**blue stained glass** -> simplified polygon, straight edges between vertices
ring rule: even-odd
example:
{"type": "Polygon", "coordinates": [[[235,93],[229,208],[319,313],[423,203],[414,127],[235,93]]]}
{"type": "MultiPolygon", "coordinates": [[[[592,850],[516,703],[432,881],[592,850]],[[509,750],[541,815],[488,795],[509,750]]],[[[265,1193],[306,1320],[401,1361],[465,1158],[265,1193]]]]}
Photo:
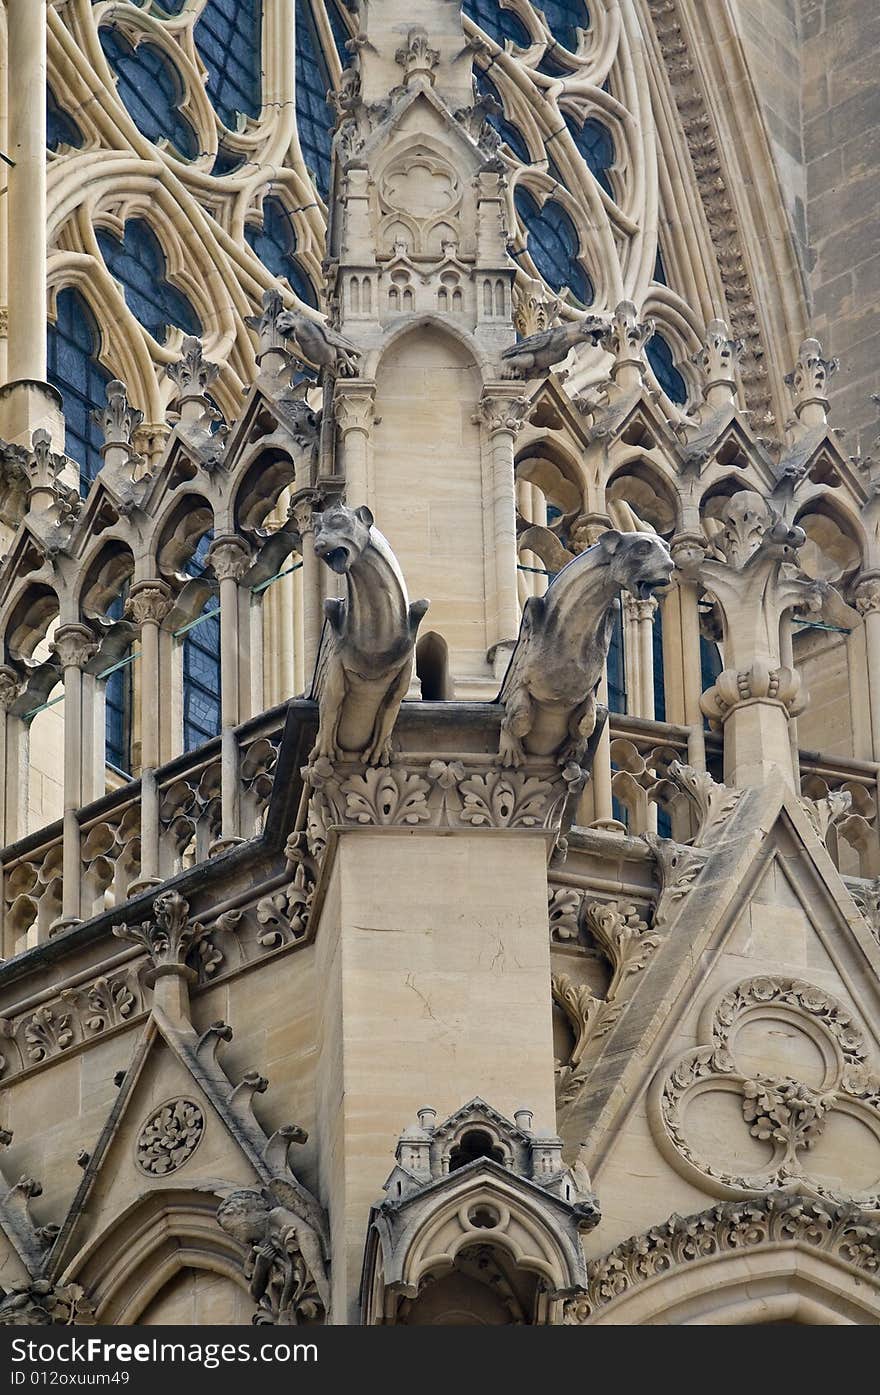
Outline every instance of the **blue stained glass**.
{"type": "Polygon", "coordinates": [[[488,120],[517,157],[525,163],[530,163],[530,154],[522,134],[514,124],[505,119],[503,112],[503,102],[498,89],[485,72],[475,67],[474,75],[479,95],[493,99],[502,109],[499,114],[488,114],[488,120]]]}
{"type": "Polygon", "coordinates": [[[477,24],[501,47],[507,39],[519,47],[526,48],[532,43],[532,38],[524,23],[516,13],[504,7],[496,0],[464,0],[462,11],[477,24]]]}
{"type": "Polygon", "coordinates": [[[244,153],[227,149],[221,144],[218,149],[211,172],[215,176],[223,176],[234,172],[242,168],[246,158],[244,153]]]}
{"type": "Polygon", "coordinates": [[[158,239],[144,219],[136,218],[126,222],[122,242],[105,229],[96,230],[97,242],[109,272],[122,284],[126,303],[134,315],[159,343],[165,343],[169,325],[177,326],[187,334],[198,336],[202,333],[202,326],[187,298],[166,280],[166,262],[158,239]]]}
{"type": "Polygon", "coordinates": [[[208,0],[194,28],[194,40],[200,56],[208,72],[206,91],[222,123],[233,129],[238,126],[239,113],[253,117],[259,116],[261,108],[262,18],[262,0],[208,0]]]}
{"type": "Polygon", "coordinates": [[[590,117],[580,125],[572,114],[564,111],[563,116],[577,148],[600,185],[610,197],[614,198],[614,193],[608,172],[615,162],[615,152],[613,139],[610,131],[600,120],[590,117]]]}
{"type": "Polygon", "coordinates": [[[329,190],[331,139],[331,125],[326,96],[331,84],[311,12],[306,0],[296,0],[296,37],[295,90],[297,122],[300,145],[306,165],[313,173],[319,191],[325,199],[329,190]]]}
{"type": "MultiPolygon", "coordinates": [[[[220,688],[220,617],[215,614],[188,630],[183,639],[183,742],[185,751],[190,751],[219,734],[221,717],[220,688]]],[[[188,574],[196,578],[204,573],[206,556],[213,538],[213,532],[208,532],[202,538],[186,567],[188,574]]],[[[218,606],[217,598],[211,595],[201,611],[203,616],[218,606]]]]}
{"type": "Polygon", "coordinates": [[[661,606],[658,604],[653,616],[652,643],[653,668],[654,706],[653,716],[656,721],[666,721],[665,686],[663,659],[663,638],[661,606]]]}
{"type": "Polygon", "coordinates": [[[351,56],[346,47],[347,42],[351,37],[351,33],[345,22],[340,4],[333,0],[324,0],[328,19],[341,65],[345,67],[351,62],[351,56]]]}
{"type": "Polygon", "coordinates": [[[81,148],[83,144],[83,136],[77,124],[71,116],[59,106],[51,87],[47,87],[47,148],[54,152],[64,145],[74,148],[81,148]]]}
{"type": "Polygon", "coordinates": [[[160,15],[173,16],[179,15],[183,10],[188,0],[153,0],[153,10],[160,15]]]}
{"type": "MultiPolygon", "coordinates": [[[[129,729],[130,697],[130,666],[115,669],[105,680],[105,760],[123,773],[130,773],[129,729]]],[[[106,615],[110,620],[118,620],[122,618],[128,586],[126,582],[122,591],[107,608],[106,615]]]]}
{"type": "Polygon", "coordinates": [[[557,41],[572,52],[576,51],[578,41],[577,28],[588,29],[590,21],[588,9],[582,0],[540,0],[538,7],[543,11],[549,28],[557,41]]]}
{"type": "Polygon", "coordinates": [[[608,708],[610,712],[625,713],[627,703],[623,637],[622,610],[617,604],[607,659],[608,708]]]}
{"type": "Polygon", "coordinates": [[[682,406],[687,402],[688,392],[685,380],[674,364],[671,346],[662,334],[656,332],[646,346],[646,356],[658,382],[671,401],[678,405],[682,406]]]}
{"type": "Polygon", "coordinates": [[[658,244],[653,275],[653,280],[657,283],[666,286],[668,285],[661,249],[658,244]]]}
{"type": "Polygon", "coordinates": [[[581,304],[587,305],[592,303],[594,293],[591,281],[578,260],[578,236],[572,220],[559,203],[549,198],[541,209],[528,190],[519,184],[515,192],[515,204],[518,215],[528,232],[527,247],[532,259],[540,274],[550,287],[558,293],[567,287],[581,304]]]}
{"type": "Polygon", "coordinates": [[[245,226],[245,238],[255,253],[269,270],[279,278],[286,277],[295,293],[308,305],[317,308],[317,300],[314,289],[296,259],[296,237],[292,221],[281,199],[271,196],[264,199],[262,229],[250,224],[245,226]]]}
{"type": "Polygon", "coordinates": [[[99,31],[100,42],[105,55],[118,80],[117,91],[138,129],[154,143],[165,137],[183,158],[193,159],[199,151],[195,131],[178,109],[184,94],[182,80],[165,53],[153,43],[142,41],[135,50],[126,37],[115,27],[104,26],[99,31]]]}
{"type": "Polygon", "coordinates": [[[57,317],[54,325],[50,323],[47,330],[47,380],[62,394],[66,427],[66,453],[80,465],[80,491],[84,496],[102,464],[100,450],[103,443],[102,431],[92,417],[93,411],[106,403],[106,384],[113,378],[98,360],[101,344],[101,335],[96,321],[84,298],[72,287],[58,292],[56,303],[57,317]]]}

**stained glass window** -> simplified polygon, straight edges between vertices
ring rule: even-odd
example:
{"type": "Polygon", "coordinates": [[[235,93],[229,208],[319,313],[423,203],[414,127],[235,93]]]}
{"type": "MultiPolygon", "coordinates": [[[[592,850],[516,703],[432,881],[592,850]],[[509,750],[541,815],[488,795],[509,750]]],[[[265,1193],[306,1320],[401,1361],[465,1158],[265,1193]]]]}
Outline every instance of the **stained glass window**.
{"type": "Polygon", "coordinates": [[[74,148],[81,148],[83,144],[83,136],[74,119],[58,105],[57,100],[51,87],[47,87],[47,148],[54,152],[63,145],[74,148]]]}
{"type": "Polygon", "coordinates": [[[671,401],[682,406],[687,402],[688,392],[685,380],[674,364],[671,346],[662,334],[656,331],[646,346],[646,356],[658,382],[671,401]]]}
{"type": "Polygon", "coordinates": [[[527,145],[519,129],[505,118],[503,110],[503,101],[497,88],[485,72],[475,66],[474,73],[478,94],[496,101],[501,109],[499,113],[489,113],[488,120],[517,157],[525,163],[531,162],[527,145]]]}
{"type": "Polygon", "coordinates": [[[208,0],[194,28],[194,41],[208,73],[206,89],[217,115],[226,126],[235,129],[238,125],[239,113],[253,117],[259,116],[261,108],[262,18],[262,0],[208,0]]]}
{"type": "Polygon", "coordinates": [[[616,607],[607,661],[608,708],[610,712],[625,713],[627,701],[623,638],[622,611],[619,603],[616,607]]]}
{"type": "Polygon", "coordinates": [[[125,224],[122,242],[106,230],[98,228],[96,235],[99,247],[109,271],[122,285],[126,302],[137,319],[160,344],[165,342],[169,326],[177,326],[187,334],[199,336],[202,331],[201,323],[187,298],[166,280],[166,262],[158,239],[145,219],[133,218],[125,224]]]}
{"type": "Polygon", "coordinates": [[[549,198],[541,209],[528,190],[519,184],[515,192],[515,202],[517,213],[528,232],[527,245],[529,253],[540,274],[551,288],[558,293],[568,286],[576,300],[585,305],[592,303],[594,293],[591,281],[578,260],[578,236],[572,220],[559,203],[549,198]]]}
{"type": "Polygon", "coordinates": [[[343,16],[339,0],[325,0],[327,15],[341,65],[345,67],[351,62],[351,56],[346,47],[347,42],[351,38],[351,34],[343,16]]]}
{"type": "MultiPolygon", "coordinates": [[[[193,749],[219,734],[221,715],[220,692],[220,618],[217,614],[204,619],[187,631],[183,639],[183,742],[185,752],[193,749]]],[[[196,578],[204,573],[206,556],[214,535],[209,532],[203,536],[185,570],[196,578]]],[[[203,608],[202,617],[218,607],[218,599],[211,595],[203,608]]]]}
{"type": "Polygon", "coordinates": [[[615,150],[612,136],[605,124],[596,118],[587,118],[581,125],[571,113],[563,112],[564,120],[579,151],[600,185],[610,197],[614,197],[613,188],[608,172],[615,163],[615,150]]]}
{"type": "Polygon", "coordinates": [[[652,646],[653,662],[654,709],[653,716],[655,721],[666,721],[665,693],[665,683],[663,661],[663,636],[661,607],[658,602],[653,619],[652,646]]]}
{"type": "Polygon", "coordinates": [[[80,489],[83,496],[103,463],[100,450],[103,443],[102,431],[92,417],[93,410],[104,405],[106,398],[106,386],[113,376],[98,361],[101,344],[101,335],[96,321],[84,298],[73,287],[58,292],[56,304],[57,316],[55,323],[48,326],[47,337],[48,381],[63,395],[66,424],[66,453],[80,465],[80,489]]]}
{"type": "Polygon", "coordinates": [[[523,22],[516,13],[500,4],[498,0],[464,0],[462,11],[482,28],[497,43],[502,46],[507,38],[520,48],[528,47],[532,41],[531,35],[523,22]]]}
{"type": "Polygon", "coordinates": [[[245,236],[250,246],[266,267],[278,278],[286,277],[292,288],[301,300],[313,307],[317,308],[317,300],[314,289],[296,259],[296,234],[289,214],[280,198],[270,196],[263,200],[263,226],[245,225],[245,236]]]}
{"type": "MultiPolygon", "coordinates": [[[[130,692],[131,670],[129,665],[113,670],[105,680],[105,760],[116,769],[126,774],[130,773],[130,753],[129,742],[130,720],[130,692]]],[[[110,620],[117,620],[122,618],[127,588],[127,582],[122,591],[107,608],[106,615],[110,620]]]]}
{"type": "Polygon", "coordinates": [[[135,49],[117,27],[104,26],[98,31],[101,45],[109,64],[116,74],[118,94],[138,128],[149,140],[156,142],[165,137],[180,155],[190,160],[199,152],[195,131],[178,109],[183,96],[183,81],[166,54],[157,45],[143,40],[135,49]]]}
{"type": "Polygon", "coordinates": [[[331,122],[326,96],[331,83],[307,0],[296,0],[296,35],[295,90],[297,123],[300,145],[306,165],[313,173],[319,191],[325,199],[329,189],[331,137],[331,122]]]}
{"type": "Polygon", "coordinates": [[[568,50],[576,51],[578,42],[577,29],[588,30],[590,21],[588,9],[583,0],[541,0],[537,7],[541,9],[554,38],[568,50]]]}

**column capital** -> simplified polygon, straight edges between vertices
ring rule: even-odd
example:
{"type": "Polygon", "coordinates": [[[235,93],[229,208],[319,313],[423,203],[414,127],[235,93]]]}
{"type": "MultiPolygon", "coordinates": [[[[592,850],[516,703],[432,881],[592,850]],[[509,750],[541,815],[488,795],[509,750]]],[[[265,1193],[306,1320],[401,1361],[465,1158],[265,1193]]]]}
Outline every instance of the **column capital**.
{"type": "Polygon", "coordinates": [[[652,623],[659,604],[657,598],[653,596],[641,599],[625,593],[623,599],[624,612],[628,619],[638,622],[645,622],[652,623]]]}
{"type": "Polygon", "coordinates": [[[239,582],[253,563],[250,549],[244,541],[235,534],[227,534],[216,538],[208,550],[206,561],[219,581],[231,579],[239,582]]]}
{"type": "Polygon", "coordinates": [[[92,631],[84,625],[77,623],[72,623],[59,627],[50,648],[57,657],[64,669],[72,668],[83,669],[96,654],[99,646],[92,631]]]}
{"type": "Polygon", "coordinates": [[[880,573],[866,575],[857,581],[853,590],[855,608],[863,617],[880,611],[880,573]]]}
{"type": "Polygon", "coordinates": [[[340,378],[335,381],[333,403],[334,422],[344,437],[354,430],[367,435],[373,423],[373,416],[376,388],[375,382],[369,379],[355,378],[340,378]]]}
{"type": "Polygon", "coordinates": [[[15,703],[24,691],[25,683],[21,676],[12,667],[0,665],[0,710],[9,712],[15,703]]]}
{"type": "Polygon", "coordinates": [[[523,427],[525,415],[528,405],[528,399],[521,395],[521,384],[514,382],[501,382],[484,385],[479,404],[479,414],[474,421],[485,423],[490,435],[507,434],[513,439],[523,427]]]}
{"type": "Polygon", "coordinates": [[[161,625],[171,609],[174,602],[171,587],[163,580],[156,579],[141,581],[131,588],[126,608],[140,628],[149,623],[161,625]]]}

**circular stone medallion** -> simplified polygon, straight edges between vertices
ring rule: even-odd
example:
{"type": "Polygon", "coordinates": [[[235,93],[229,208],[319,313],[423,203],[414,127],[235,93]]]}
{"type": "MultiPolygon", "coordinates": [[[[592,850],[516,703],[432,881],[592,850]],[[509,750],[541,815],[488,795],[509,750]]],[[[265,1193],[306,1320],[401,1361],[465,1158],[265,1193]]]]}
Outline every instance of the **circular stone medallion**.
{"type": "Polygon", "coordinates": [[[148,1176],[164,1176],[177,1170],[186,1163],[195,1151],[203,1136],[205,1124],[202,1108],[190,1100],[180,1098],[164,1103],[149,1116],[142,1127],[136,1143],[136,1163],[139,1169],[148,1176]]]}

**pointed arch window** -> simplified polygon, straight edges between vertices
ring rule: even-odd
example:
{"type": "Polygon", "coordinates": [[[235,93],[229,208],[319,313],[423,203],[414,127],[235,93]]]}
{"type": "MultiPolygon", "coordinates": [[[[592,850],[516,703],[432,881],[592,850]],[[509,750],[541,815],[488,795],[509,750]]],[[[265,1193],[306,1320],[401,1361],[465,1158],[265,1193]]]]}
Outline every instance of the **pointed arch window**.
{"type": "Polygon", "coordinates": [[[58,103],[52,88],[47,86],[46,92],[47,148],[54,153],[64,146],[76,149],[83,147],[83,135],[74,119],[58,103]]]}
{"type": "MultiPolygon", "coordinates": [[[[217,600],[212,595],[205,604],[198,623],[189,628],[183,638],[183,746],[185,751],[190,751],[216,736],[220,730],[221,715],[220,692],[220,620],[217,600]]],[[[210,531],[202,537],[185,570],[193,577],[201,576],[205,571],[207,553],[214,536],[210,531]]]]}
{"type": "Polygon", "coordinates": [[[164,343],[170,326],[178,326],[185,334],[201,336],[202,326],[188,299],[167,280],[165,257],[158,239],[145,219],[134,218],[125,223],[122,241],[105,229],[96,230],[97,241],[108,270],[122,285],[126,304],[147,331],[160,343],[164,343]]]}
{"type": "Polygon", "coordinates": [[[207,0],[194,29],[194,42],[207,71],[206,90],[213,106],[222,123],[230,129],[238,129],[241,117],[259,117],[261,109],[262,27],[262,0],[207,0]]]}
{"type": "MultiPolygon", "coordinates": [[[[127,775],[131,772],[130,749],[131,674],[130,665],[124,661],[106,677],[104,690],[105,706],[105,761],[119,772],[127,775]]],[[[122,618],[128,587],[127,581],[120,594],[107,608],[107,617],[112,620],[118,620],[122,618]]]]}
{"type": "Polygon", "coordinates": [[[325,95],[331,86],[329,73],[321,48],[308,0],[297,0],[295,12],[296,33],[295,88],[296,115],[300,145],[305,163],[312,173],[321,196],[326,198],[329,189],[331,138],[331,123],[325,95]]]}
{"type": "Polygon", "coordinates": [[[135,48],[116,26],[106,25],[99,29],[99,39],[107,61],[116,75],[118,95],[141,133],[155,143],[165,138],[183,158],[194,159],[198,152],[198,143],[194,129],[179,110],[184,94],[182,79],[165,52],[154,43],[143,41],[135,48]]]}
{"type": "Polygon", "coordinates": [[[292,220],[282,200],[274,196],[269,196],[263,200],[263,226],[245,225],[245,238],[252,249],[266,267],[277,277],[286,278],[298,297],[313,308],[317,308],[317,298],[313,287],[296,258],[297,239],[292,220]]]}
{"type": "Polygon", "coordinates": [[[531,36],[520,16],[497,0],[463,0],[462,12],[475,22],[502,48],[506,39],[521,48],[527,48],[532,42],[531,36]]]}
{"type": "Polygon", "coordinates": [[[573,221],[563,207],[556,200],[547,199],[542,208],[524,186],[518,185],[515,192],[516,211],[527,232],[527,248],[540,275],[557,294],[568,287],[578,302],[585,305],[591,304],[594,297],[593,285],[578,259],[579,241],[573,221]]]}
{"type": "Polygon", "coordinates": [[[56,320],[47,327],[47,380],[62,394],[66,424],[65,450],[80,466],[80,491],[84,496],[101,466],[102,432],[91,414],[105,403],[107,386],[113,375],[98,361],[103,339],[96,320],[83,296],[73,288],[65,288],[58,293],[56,300],[56,320]]]}
{"type": "Polygon", "coordinates": [[[675,365],[671,346],[666,338],[656,331],[646,346],[646,356],[658,383],[673,403],[684,407],[688,398],[688,389],[684,378],[675,365]]]}

